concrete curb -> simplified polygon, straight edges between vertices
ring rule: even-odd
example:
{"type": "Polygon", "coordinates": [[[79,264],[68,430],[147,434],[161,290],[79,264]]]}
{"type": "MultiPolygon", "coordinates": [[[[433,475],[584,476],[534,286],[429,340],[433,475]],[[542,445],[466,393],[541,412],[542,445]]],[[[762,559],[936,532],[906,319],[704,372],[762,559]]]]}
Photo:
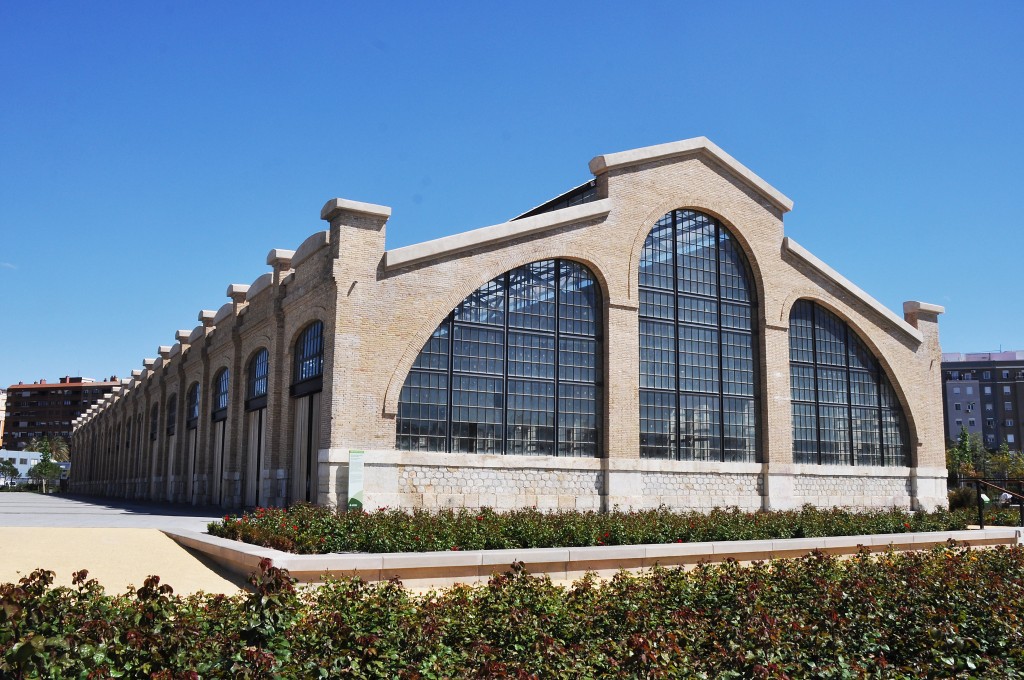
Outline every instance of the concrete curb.
{"type": "Polygon", "coordinates": [[[257,570],[260,560],[268,557],[275,566],[286,569],[302,583],[320,583],[329,575],[335,577],[356,575],[369,582],[399,578],[410,588],[442,587],[458,583],[475,583],[487,580],[492,574],[506,570],[515,561],[523,562],[529,573],[550,575],[553,580],[575,580],[590,571],[608,577],[621,569],[636,570],[657,566],[672,567],[708,562],[768,560],[798,557],[816,550],[829,554],[843,555],[854,554],[863,547],[878,553],[891,548],[904,551],[928,549],[952,540],[974,547],[1021,544],[1024,529],[1012,527],[977,530],[764,540],[584,547],[405,553],[358,553],[314,555],[299,555],[180,529],[163,531],[182,546],[202,553],[231,572],[245,576],[257,570]]]}

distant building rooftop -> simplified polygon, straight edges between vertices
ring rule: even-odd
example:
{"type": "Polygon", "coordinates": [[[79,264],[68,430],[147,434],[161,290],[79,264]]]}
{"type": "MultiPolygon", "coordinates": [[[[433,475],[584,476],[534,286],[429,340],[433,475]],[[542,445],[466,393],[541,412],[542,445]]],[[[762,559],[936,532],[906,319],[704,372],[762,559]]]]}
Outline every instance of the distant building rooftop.
{"type": "Polygon", "coordinates": [[[942,363],[971,362],[979,362],[990,361],[994,362],[1007,361],[1024,361],[1024,350],[1011,350],[1007,351],[972,353],[942,353],[942,363]]]}

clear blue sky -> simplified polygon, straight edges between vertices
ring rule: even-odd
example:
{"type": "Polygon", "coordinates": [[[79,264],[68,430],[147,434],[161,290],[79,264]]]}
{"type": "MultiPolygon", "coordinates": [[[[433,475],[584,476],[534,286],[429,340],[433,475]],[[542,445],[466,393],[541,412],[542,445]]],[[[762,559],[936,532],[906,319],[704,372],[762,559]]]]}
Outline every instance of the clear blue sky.
{"type": "Polygon", "coordinates": [[[1021,283],[1024,153],[1024,2],[542,3],[248,2],[0,3],[0,385],[64,375],[123,376],[195,323],[199,309],[220,307],[228,283],[249,283],[263,272],[270,248],[292,248],[325,225],[318,220],[321,204],[335,196],[393,206],[387,246],[395,247],[500,222],[590,178],[587,163],[592,156],[704,134],[796,202],[785,221],[788,234],[896,312],[907,298],[943,304],[942,343],[947,352],[1024,347],[1021,283]]]}

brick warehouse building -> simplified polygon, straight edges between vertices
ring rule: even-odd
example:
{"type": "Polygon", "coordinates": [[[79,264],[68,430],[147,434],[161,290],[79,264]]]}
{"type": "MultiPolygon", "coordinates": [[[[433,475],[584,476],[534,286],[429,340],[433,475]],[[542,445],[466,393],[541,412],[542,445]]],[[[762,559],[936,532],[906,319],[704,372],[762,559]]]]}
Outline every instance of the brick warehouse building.
{"type": "Polygon", "coordinates": [[[366,507],[563,507],[788,508],[803,505],[934,507],[946,504],[938,319],[942,307],[909,301],[897,316],[783,234],[783,218],[792,202],[704,137],[596,157],[589,166],[596,178],[511,221],[390,251],[385,249],[386,207],[340,199],[329,200],[320,215],[331,227],[306,239],[295,251],[270,250],[267,271],[249,285],[229,285],[229,304],[199,314],[200,325],[186,331],[75,423],[73,489],[86,493],[237,506],[281,505],[303,500],[342,505],[361,491],[366,507]]]}

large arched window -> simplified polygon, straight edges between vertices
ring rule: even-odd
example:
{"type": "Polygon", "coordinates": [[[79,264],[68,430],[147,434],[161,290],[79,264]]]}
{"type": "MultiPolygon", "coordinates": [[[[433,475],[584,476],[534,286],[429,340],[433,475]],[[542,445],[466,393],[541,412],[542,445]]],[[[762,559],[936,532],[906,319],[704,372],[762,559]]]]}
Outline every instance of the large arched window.
{"type": "Polygon", "coordinates": [[[644,242],[639,272],[640,362],[640,441],[642,457],[708,461],[756,462],[758,447],[755,332],[756,315],[752,280],[744,255],[727,229],[713,218],[693,210],[676,210],[661,217],[644,242]]]}
{"type": "Polygon", "coordinates": [[[226,420],[229,395],[229,370],[223,367],[215,376],[213,383],[213,399],[211,419],[215,422],[226,420]]]}
{"type": "Polygon", "coordinates": [[[267,349],[261,348],[250,360],[247,371],[246,401],[245,406],[246,410],[256,410],[266,407],[268,386],[269,356],[267,349]]]}
{"type": "Polygon", "coordinates": [[[593,274],[581,264],[564,260],[545,260],[518,267],[492,280],[463,300],[437,328],[415,361],[400,393],[396,444],[399,449],[531,455],[594,456],[600,453],[599,401],[602,376],[600,356],[601,294],[593,274]]]}
{"type": "Polygon", "coordinates": [[[186,398],[186,429],[197,429],[200,410],[200,386],[198,382],[192,384],[187,393],[186,398]]]}
{"type": "Polygon", "coordinates": [[[907,442],[905,417],[889,381],[873,354],[850,327],[836,315],[809,300],[798,300],[790,313],[790,366],[793,432],[793,458],[796,463],[843,465],[910,466],[910,457],[907,442]]]}

